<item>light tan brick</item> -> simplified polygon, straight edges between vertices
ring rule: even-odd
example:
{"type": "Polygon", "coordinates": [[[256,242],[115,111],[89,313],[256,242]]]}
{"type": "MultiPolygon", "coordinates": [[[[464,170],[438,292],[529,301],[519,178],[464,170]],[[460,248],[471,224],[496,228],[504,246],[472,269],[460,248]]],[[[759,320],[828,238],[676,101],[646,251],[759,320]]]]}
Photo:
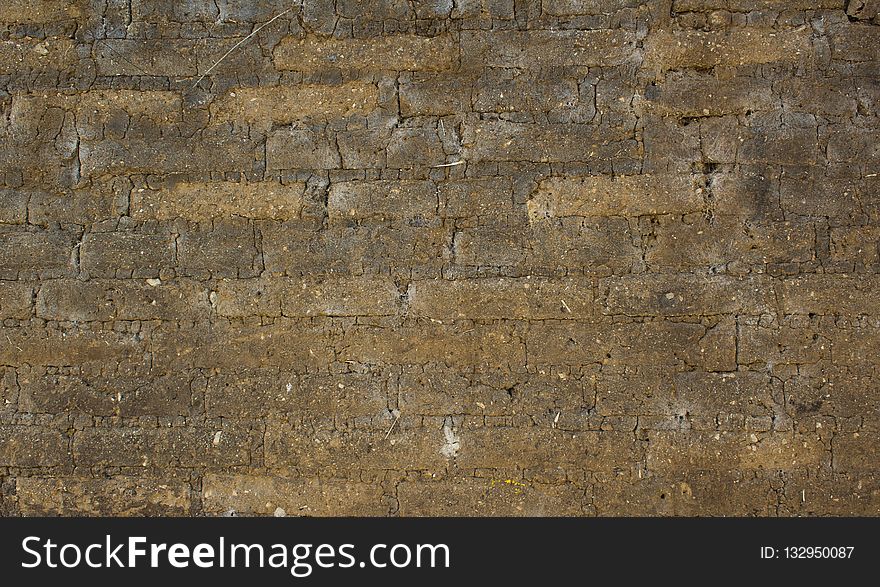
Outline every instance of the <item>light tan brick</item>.
{"type": "Polygon", "coordinates": [[[554,466],[576,468],[591,471],[611,471],[618,468],[627,469],[634,466],[642,458],[640,445],[634,441],[630,432],[607,431],[599,432],[589,431],[581,432],[523,427],[484,427],[472,429],[455,430],[459,446],[455,459],[456,464],[463,468],[493,468],[510,469],[535,467],[550,463],[554,466]]]}
{"type": "Polygon", "coordinates": [[[419,281],[411,284],[409,289],[410,311],[415,315],[441,319],[525,319],[532,320],[555,319],[578,319],[593,315],[595,311],[591,279],[551,279],[537,278],[505,279],[496,279],[419,281]]]}
{"type": "Polygon", "coordinates": [[[843,274],[829,274],[821,275],[815,274],[782,281],[781,291],[783,312],[787,314],[866,314],[875,315],[880,314],[880,300],[876,294],[880,289],[880,280],[872,277],[866,277],[843,274]]]}
{"type": "Polygon", "coordinates": [[[287,37],[276,46],[273,55],[275,65],[278,69],[309,72],[330,69],[346,69],[370,71],[442,71],[450,69],[457,62],[458,52],[451,36],[425,37],[401,34],[365,39],[340,39],[309,36],[302,39],[287,37]]]}
{"type": "Polygon", "coordinates": [[[645,175],[615,177],[602,175],[576,178],[562,177],[552,178],[542,181],[527,203],[531,218],[578,216],[634,216],[664,214],[682,214],[701,211],[707,207],[701,192],[690,177],[678,175],[659,176],[645,175]]]}
{"type": "Polygon", "coordinates": [[[445,363],[460,366],[521,368],[525,363],[525,346],[519,336],[510,327],[477,325],[470,327],[434,324],[421,327],[384,328],[353,326],[345,332],[337,349],[338,359],[373,364],[421,364],[433,362],[445,363]]]}
{"type": "Polygon", "coordinates": [[[809,56],[811,31],[806,26],[797,28],[774,31],[751,27],[722,32],[707,32],[690,30],[673,32],[659,31],[649,36],[646,45],[645,61],[647,66],[665,70],[693,68],[710,68],[718,66],[733,66],[795,61],[809,56]]]}
{"type": "Polygon", "coordinates": [[[586,502],[585,490],[568,485],[559,486],[529,483],[509,478],[489,479],[455,478],[457,479],[405,481],[398,486],[398,499],[400,503],[400,515],[407,516],[575,516],[583,515],[586,502]]]}
{"type": "Polygon", "coordinates": [[[269,127],[273,124],[290,124],[304,119],[329,120],[355,115],[366,115],[377,107],[378,89],[374,84],[360,82],[349,82],[334,86],[322,85],[281,86],[252,88],[248,87],[238,88],[229,91],[211,107],[212,116],[219,121],[254,124],[269,127]]]}
{"type": "Polygon", "coordinates": [[[19,365],[24,364],[58,366],[111,365],[122,362],[130,362],[135,365],[140,364],[146,358],[144,344],[135,340],[132,336],[118,332],[78,330],[63,331],[54,329],[27,326],[19,328],[3,328],[0,337],[0,363],[11,365],[19,365]]]}
{"type": "Polygon", "coordinates": [[[826,467],[830,466],[830,454],[825,446],[815,437],[808,434],[774,433],[707,432],[687,431],[657,431],[648,433],[647,465],[649,470],[661,472],[692,471],[745,471],[763,469],[768,471],[826,467]]]}
{"type": "Polygon", "coordinates": [[[274,182],[182,182],[172,184],[159,191],[140,189],[131,195],[131,216],[139,220],[148,220],[152,219],[164,221],[179,218],[197,221],[209,221],[213,219],[236,217],[260,219],[287,220],[298,218],[302,210],[305,184],[301,182],[286,184],[274,182]]]}
{"type": "Polygon", "coordinates": [[[21,477],[16,481],[16,492],[21,513],[26,516],[182,516],[189,515],[192,510],[191,490],[188,484],[176,481],[136,477],[116,477],[108,479],[99,479],[68,477],[57,478],[21,477]]]}
{"type": "Polygon", "coordinates": [[[9,23],[50,23],[67,19],[73,19],[82,16],[82,3],[75,0],[4,0],[0,5],[0,22],[9,23]]]}
{"type": "Polygon", "coordinates": [[[218,514],[234,511],[241,514],[262,515],[275,515],[279,507],[287,516],[381,516],[387,514],[388,508],[382,501],[382,486],[352,481],[293,478],[243,475],[207,475],[203,482],[202,494],[206,512],[210,514],[218,514]]]}

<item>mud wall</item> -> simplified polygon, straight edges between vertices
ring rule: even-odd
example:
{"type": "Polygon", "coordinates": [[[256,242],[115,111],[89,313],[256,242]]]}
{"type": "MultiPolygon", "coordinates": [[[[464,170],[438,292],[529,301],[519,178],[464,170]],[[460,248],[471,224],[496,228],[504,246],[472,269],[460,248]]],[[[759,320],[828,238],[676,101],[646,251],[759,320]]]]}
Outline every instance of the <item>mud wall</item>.
{"type": "Polygon", "coordinates": [[[0,4],[0,506],[2,514],[553,515],[773,515],[879,513],[880,193],[880,23],[877,0],[307,0],[303,1],[7,0],[0,4]]]}

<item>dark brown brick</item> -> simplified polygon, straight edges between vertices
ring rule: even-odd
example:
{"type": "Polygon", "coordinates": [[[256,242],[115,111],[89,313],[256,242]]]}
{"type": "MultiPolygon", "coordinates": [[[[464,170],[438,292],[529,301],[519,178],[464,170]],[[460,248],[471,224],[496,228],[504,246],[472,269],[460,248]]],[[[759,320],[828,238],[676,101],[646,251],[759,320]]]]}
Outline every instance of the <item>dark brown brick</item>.
{"type": "Polygon", "coordinates": [[[608,471],[634,463],[641,459],[641,449],[637,444],[623,441],[623,436],[632,433],[615,431],[597,432],[590,431],[574,433],[562,430],[496,427],[455,430],[459,445],[455,463],[464,468],[522,468],[539,466],[548,463],[565,468],[571,467],[592,471],[608,471]]]}
{"type": "Polygon", "coordinates": [[[770,263],[810,262],[814,256],[814,229],[810,223],[788,222],[752,224],[735,217],[719,217],[713,223],[701,218],[693,218],[682,221],[676,218],[662,218],[655,229],[656,238],[644,257],[649,265],[669,269],[684,270],[726,265],[735,262],[750,265],[770,263]]]}
{"type": "Polygon", "coordinates": [[[346,182],[334,183],[330,189],[328,201],[328,214],[331,221],[340,222],[365,219],[404,219],[429,218],[436,215],[438,207],[437,189],[432,182],[422,181],[379,181],[375,182],[346,182]]]}
{"type": "Polygon", "coordinates": [[[71,275],[73,271],[73,255],[75,243],[75,236],[69,233],[49,232],[0,231],[0,255],[4,259],[0,269],[0,279],[15,279],[23,275],[39,275],[45,277],[59,277],[71,275]]]}
{"type": "Polygon", "coordinates": [[[4,425],[0,430],[0,466],[29,468],[38,467],[59,467],[69,462],[68,440],[66,435],[63,431],[35,426],[12,426],[4,425]]]}
{"type": "Polygon", "coordinates": [[[216,426],[157,428],[90,428],[77,433],[73,441],[73,457],[78,466],[90,467],[111,466],[139,468],[197,467],[220,468],[250,464],[252,446],[257,440],[258,432],[239,425],[223,423],[216,426]]]}
{"type": "Polygon", "coordinates": [[[206,411],[210,417],[265,417],[277,414],[290,414],[300,417],[316,418],[337,415],[342,418],[376,417],[387,413],[387,395],[384,382],[374,376],[351,374],[330,376],[302,374],[267,369],[215,375],[209,379],[205,393],[206,411]]]}
{"type": "Polygon", "coordinates": [[[740,279],[721,276],[684,275],[643,275],[608,278],[601,281],[600,287],[607,288],[608,295],[605,313],[613,315],[620,314],[631,316],[671,316],[733,314],[761,314],[774,312],[776,308],[777,286],[773,280],[758,277],[745,279],[740,279]]]}
{"type": "Polygon", "coordinates": [[[485,120],[466,126],[463,137],[463,157],[468,160],[483,161],[571,162],[629,160],[638,157],[638,145],[631,135],[621,130],[614,129],[601,133],[595,126],[582,124],[575,125],[567,124],[544,125],[517,123],[501,120],[485,120]]]}
{"type": "Polygon", "coordinates": [[[715,76],[687,74],[679,71],[670,73],[661,83],[646,88],[646,96],[652,108],[663,114],[687,117],[720,116],[731,114],[772,110],[775,104],[771,84],[765,80],[750,78],[719,79],[715,76]]]}
{"type": "Polygon", "coordinates": [[[356,434],[342,431],[305,429],[292,426],[286,422],[271,420],[267,428],[265,441],[266,463],[269,468],[277,471],[296,470],[312,475],[341,473],[359,470],[443,470],[449,459],[439,451],[444,445],[444,436],[441,428],[397,428],[397,432],[386,436],[386,429],[374,430],[362,430],[356,434]]]}
{"type": "Polygon", "coordinates": [[[266,270],[290,275],[339,273],[360,275],[372,267],[384,268],[397,267],[426,267],[439,266],[448,250],[448,232],[442,228],[402,226],[391,227],[364,225],[331,227],[320,231],[309,228],[274,223],[262,227],[264,261],[266,270]]]}
{"type": "Polygon", "coordinates": [[[62,375],[46,373],[40,367],[30,371],[23,369],[18,378],[19,392],[18,407],[22,412],[55,414],[65,412],[82,413],[99,416],[187,416],[195,411],[194,392],[199,393],[194,375],[181,373],[150,377],[129,377],[98,375],[62,375]]]}
{"type": "Polygon", "coordinates": [[[781,288],[783,312],[788,313],[813,314],[880,314],[880,301],[875,294],[879,285],[876,278],[844,275],[805,275],[798,278],[785,280],[781,288]]]}
{"type": "Polygon", "coordinates": [[[648,365],[660,363],[678,365],[699,365],[711,370],[732,370],[735,355],[734,324],[728,319],[709,329],[698,324],[671,322],[636,323],[626,324],[592,323],[562,324],[538,323],[531,326],[526,337],[529,365],[563,364],[578,365],[587,363],[627,365],[648,365]]]}
{"type": "Polygon", "coordinates": [[[69,280],[57,280],[45,281],[41,284],[36,301],[36,315],[47,320],[77,321],[146,320],[162,319],[166,320],[203,319],[208,316],[210,309],[207,291],[197,283],[186,281],[169,282],[152,285],[144,281],[98,279],[89,281],[69,280]]]}
{"type": "Polygon", "coordinates": [[[855,473],[870,472],[875,472],[878,455],[878,433],[874,431],[846,433],[835,436],[832,440],[833,467],[836,472],[851,472],[855,473]]]}
{"type": "Polygon", "coordinates": [[[333,359],[333,350],[326,332],[307,323],[286,319],[279,319],[271,324],[232,322],[221,322],[193,327],[171,323],[164,324],[152,333],[152,360],[155,368],[171,371],[182,368],[219,368],[230,363],[243,368],[268,366],[293,368],[302,371],[312,368],[326,367],[333,359]]]}
{"type": "Polygon", "coordinates": [[[0,281],[0,319],[14,318],[15,319],[26,319],[31,315],[33,303],[33,287],[31,284],[11,281],[0,281]]]}
{"type": "Polygon", "coordinates": [[[130,232],[113,232],[111,233],[96,233],[85,235],[80,248],[80,263],[83,270],[93,277],[105,277],[128,276],[139,278],[153,278],[158,276],[161,269],[175,266],[175,250],[174,239],[171,234],[149,234],[130,232]]]}
{"type": "Polygon", "coordinates": [[[770,516],[776,513],[777,495],[767,478],[755,477],[750,473],[711,471],[669,472],[636,478],[613,476],[603,479],[594,486],[593,502],[599,516],[620,516],[624,515],[647,516],[770,516]]]}
{"type": "Polygon", "coordinates": [[[209,275],[217,277],[234,278],[246,278],[256,276],[261,269],[260,253],[256,245],[253,225],[238,219],[227,221],[215,221],[210,225],[202,224],[188,227],[177,239],[176,248],[181,274],[197,276],[209,275]]]}
{"type": "Polygon", "coordinates": [[[467,30],[462,37],[462,59],[464,63],[475,67],[479,66],[515,68],[550,66],[611,66],[624,64],[632,57],[637,38],[631,33],[621,30],[553,31],[533,31],[502,31],[478,34],[467,30]]]}

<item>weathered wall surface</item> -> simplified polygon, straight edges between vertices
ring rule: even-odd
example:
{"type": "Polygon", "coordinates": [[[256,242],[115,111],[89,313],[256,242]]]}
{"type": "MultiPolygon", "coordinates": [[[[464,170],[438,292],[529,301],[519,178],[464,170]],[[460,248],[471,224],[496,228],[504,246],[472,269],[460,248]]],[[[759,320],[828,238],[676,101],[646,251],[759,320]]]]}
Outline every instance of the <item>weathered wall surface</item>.
{"type": "Polygon", "coordinates": [[[0,514],[93,514],[520,515],[733,515],[880,514],[880,190],[880,5],[874,0],[313,0],[297,1],[3,0],[0,14],[0,514]],[[211,68],[237,43],[282,11],[278,18],[211,68]]]}

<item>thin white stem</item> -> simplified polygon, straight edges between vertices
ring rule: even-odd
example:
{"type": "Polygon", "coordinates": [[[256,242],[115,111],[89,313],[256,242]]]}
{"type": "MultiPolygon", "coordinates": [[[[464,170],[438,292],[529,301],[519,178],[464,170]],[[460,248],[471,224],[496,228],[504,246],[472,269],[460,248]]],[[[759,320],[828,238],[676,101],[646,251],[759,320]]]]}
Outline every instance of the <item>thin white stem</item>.
{"type": "Polygon", "coordinates": [[[438,168],[455,166],[460,165],[465,163],[465,161],[464,160],[460,160],[455,162],[445,164],[433,165],[432,168],[438,168]]]}
{"type": "Polygon", "coordinates": [[[201,75],[195,82],[192,87],[193,89],[216,67],[223,61],[233,52],[242,45],[257,34],[264,28],[285,14],[291,11],[293,8],[288,8],[257,28],[251,33],[237,43],[230,49],[218,60],[201,75]]]}

